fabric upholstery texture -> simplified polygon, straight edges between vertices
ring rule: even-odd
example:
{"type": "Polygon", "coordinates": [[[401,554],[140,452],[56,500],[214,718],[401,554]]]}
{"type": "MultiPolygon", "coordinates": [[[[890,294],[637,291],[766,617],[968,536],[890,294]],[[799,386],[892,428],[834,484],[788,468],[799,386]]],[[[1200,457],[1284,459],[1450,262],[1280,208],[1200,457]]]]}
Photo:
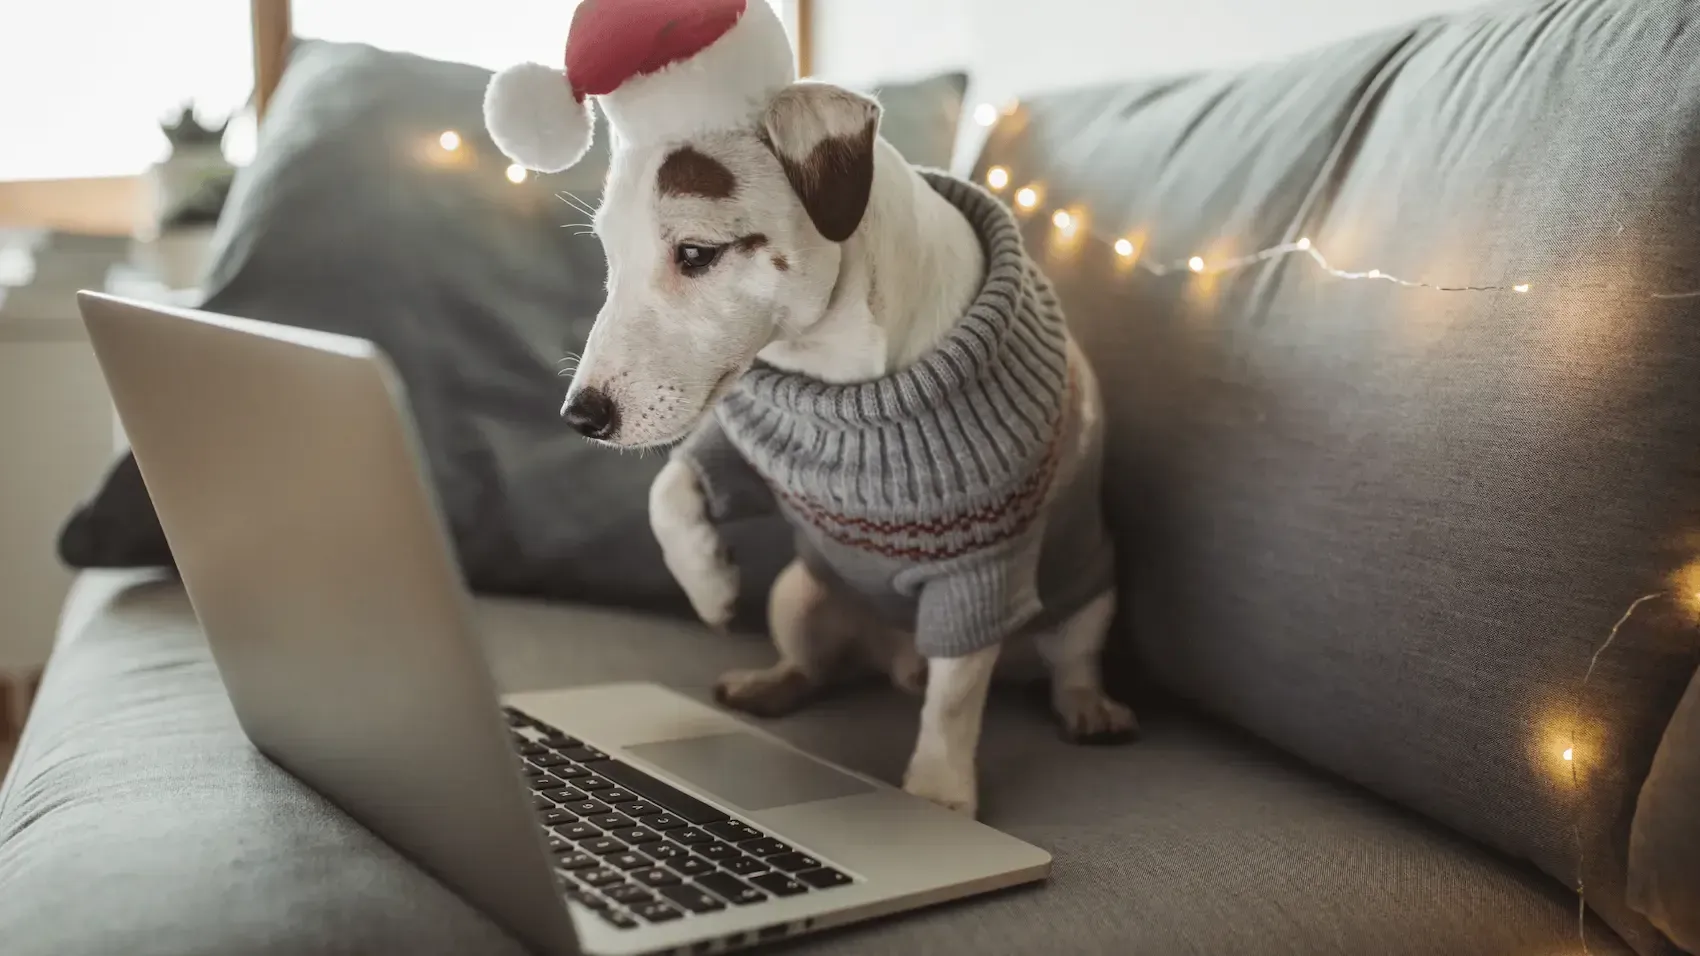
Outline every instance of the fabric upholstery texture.
{"type": "MultiPolygon", "coordinates": [[[[789,951],[810,953],[1153,954],[1324,956],[1539,956],[1576,949],[1576,915],[1571,894],[1535,871],[1507,862],[1350,785],[1329,781],[1267,747],[1183,714],[1146,711],[1143,741],[1120,748],[1081,748],[1060,743],[1051,720],[1022,689],[995,691],[982,750],[984,818],[1056,854],[1050,884],[956,904],[798,943],[789,951]]],[[[14,775],[0,795],[0,934],[8,956],[394,953],[517,956],[520,948],[498,928],[252,749],[242,737],[180,586],[116,571],[84,574],[14,775]]],[[[770,660],[765,640],[717,635],[681,621],[487,598],[477,608],[499,683],[510,691],[618,680],[656,680],[703,699],[721,669],[770,660]]],[[[899,779],[914,731],[917,702],[882,687],[846,693],[770,727],[811,751],[888,780],[899,779]]],[[[1628,953],[1604,927],[1592,921],[1588,945],[1599,956],[1628,953]]]]}
{"type": "MultiPolygon", "coordinates": [[[[581,349],[603,299],[604,259],[598,240],[561,226],[588,218],[555,195],[564,190],[594,204],[609,162],[606,126],[583,164],[565,173],[509,183],[506,162],[483,132],[480,105],[488,71],[359,45],[307,40],[297,43],[268,113],[256,161],[239,175],[218,230],[203,306],[211,311],[356,335],[376,341],[394,361],[407,387],[463,566],[475,587],[489,592],[552,596],[688,613],[647,527],[647,486],[664,458],[613,455],[586,442],[559,423],[562,357],[581,349]],[[437,144],[442,130],[458,131],[463,145],[450,153],[437,144]]],[[[61,531],[60,557],[72,567],[143,567],[169,564],[169,551],[133,460],[126,453],[61,531]]],[[[947,165],[966,76],[948,73],[912,82],[879,84],[888,140],[914,163],[947,165]]],[[[734,532],[753,556],[745,578],[753,609],[790,553],[790,534],[775,515],[734,532]]]]}
{"type": "Polygon", "coordinates": [[[1107,390],[1110,509],[1130,623],[1129,666],[1284,749],[1538,867],[1573,888],[1643,953],[1668,952],[1668,942],[1625,902],[1627,845],[1637,792],[1700,653],[1700,299],[1651,296],[1700,289],[1700,127],[1700,7],[1676,0],[1510,3],[1418,24],[1246,71],[1029,98],[1019,119],[998,129],[978,167],[1008,166],[1013,184],[1042,183],[1046,199],[1026,230],[1107,390]],[[1450,292],[1331,278],[1301,253],[1230,273],[1153,275],[1120,259],[1109,244],[1127,235],[1155,262],[1218,261],[1307,237],[1333,266],[1453,286],[1531,284],[1528,292],[1450,292]],[[1054,207],[1083,209],[1092,235],[1063,238],[1048,223],[1054,207]],[[1650,593],[1608,647],[1601,647],[1631,603],[1650,593]]]}

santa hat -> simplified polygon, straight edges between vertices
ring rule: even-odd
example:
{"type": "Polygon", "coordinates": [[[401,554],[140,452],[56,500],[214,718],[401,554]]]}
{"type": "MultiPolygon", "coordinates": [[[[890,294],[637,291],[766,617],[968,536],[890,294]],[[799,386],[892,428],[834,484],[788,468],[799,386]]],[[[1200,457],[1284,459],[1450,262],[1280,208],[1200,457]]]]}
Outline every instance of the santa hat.
{"type": "Polygon", "coordinates": [[[596,96],[619,140],[636,144],[682,138],[706,130],[749,124],[777,93],[795,80],[793,56],[785,29],[767,0],[584,0],[575,11],[567,40],[564,71],[532,62],[497,72],[485,92],[485,123],[496,145],[514,162],[539,171],[556,172],[574,165],[591,146],[594,126],[589,97],[596,96]]]}

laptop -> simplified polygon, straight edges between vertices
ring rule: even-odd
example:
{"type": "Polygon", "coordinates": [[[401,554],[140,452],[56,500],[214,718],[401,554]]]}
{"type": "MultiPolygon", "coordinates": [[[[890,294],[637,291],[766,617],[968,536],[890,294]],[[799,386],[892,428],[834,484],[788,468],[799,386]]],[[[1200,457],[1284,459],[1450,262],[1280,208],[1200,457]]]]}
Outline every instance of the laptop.
{"type": "Polygon", "coordinates": [[[870,778],[817,759],[727,713],[651,683],[498,695],[399,380],[381,350],[367,340],[83,292],[78,300],[88,333],[184,583],[241,726],[256,748],[498,922],[536,953],[552,954],[716,953],[1042,879],[1050,870],[1047,852],[870,778]]]}

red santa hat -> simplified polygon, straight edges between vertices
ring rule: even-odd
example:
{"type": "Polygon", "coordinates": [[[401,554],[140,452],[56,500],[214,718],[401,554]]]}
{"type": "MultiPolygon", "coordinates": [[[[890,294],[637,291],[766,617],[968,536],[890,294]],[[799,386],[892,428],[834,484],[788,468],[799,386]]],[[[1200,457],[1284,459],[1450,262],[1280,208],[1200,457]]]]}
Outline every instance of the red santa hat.
{"type": "Polygon", "coordinates": [[[785,29],[767,0],[584,0],[574,12],[566,47],[564,70],[533,63],[517,65],[495,74],[485,92],[485,123],[496,145],[515,162],[538,171],[556,172],[574,165],[590,148],[594,127],[589,97],[597,97],[619,139],[632,143],[657,142],[751,122],[778,92],[796,80],[793,56],[785,29]]]}

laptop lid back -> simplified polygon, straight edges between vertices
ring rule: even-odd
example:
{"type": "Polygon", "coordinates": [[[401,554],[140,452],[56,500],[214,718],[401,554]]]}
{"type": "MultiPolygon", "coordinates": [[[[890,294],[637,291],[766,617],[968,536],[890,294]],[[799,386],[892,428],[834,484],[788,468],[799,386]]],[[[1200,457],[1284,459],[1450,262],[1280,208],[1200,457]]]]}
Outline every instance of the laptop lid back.
{"type": "Polygon", "coordinates": [[[374,346],[364,340],[82,293],[79,301],[90,338],[184,583],[242,727],[258,749],[501,923],[534,950],[576,953],[570,918],[557,894],[542,839],[500,716],[496,690],[472,625],[471,610],[395,373],[374,346]]]}

